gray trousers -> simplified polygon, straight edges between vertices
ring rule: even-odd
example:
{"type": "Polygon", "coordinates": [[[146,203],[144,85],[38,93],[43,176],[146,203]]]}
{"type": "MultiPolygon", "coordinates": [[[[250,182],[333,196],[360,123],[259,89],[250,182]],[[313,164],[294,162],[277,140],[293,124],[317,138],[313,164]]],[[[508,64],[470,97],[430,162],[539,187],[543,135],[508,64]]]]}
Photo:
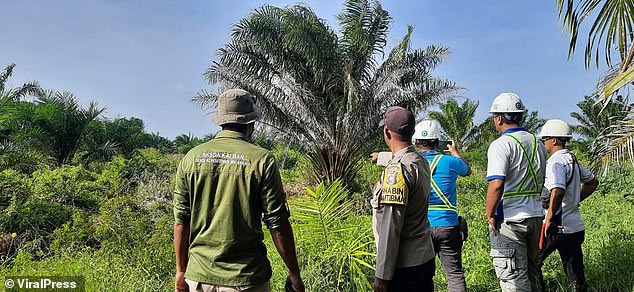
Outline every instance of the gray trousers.
{"type": "Polygon", "coordinates": [[[461,257],[463,242],[461,236],[459,226],[452,226],[450,227],[433,227],[431,231],[434,249],[440,260],[448,285],[448,291],[453,292],[462,292],[466,291],[466,283],[463,270],[461,257]]]}
{"type": "Polygon", "coordinates": [[[491,242],[491,254],[493,264],[503,292],[512,292],[516,291],[537,292],[541,291],[540,279],[541,271],[538,265],[539,257],[539,243],[542,221],[543,217],[535,217],[533,218],[526,218],[515,221],[505,221],[497,223],[498,235],[494,235],[490,227],[489,230],[489,235],[491,242]]]}

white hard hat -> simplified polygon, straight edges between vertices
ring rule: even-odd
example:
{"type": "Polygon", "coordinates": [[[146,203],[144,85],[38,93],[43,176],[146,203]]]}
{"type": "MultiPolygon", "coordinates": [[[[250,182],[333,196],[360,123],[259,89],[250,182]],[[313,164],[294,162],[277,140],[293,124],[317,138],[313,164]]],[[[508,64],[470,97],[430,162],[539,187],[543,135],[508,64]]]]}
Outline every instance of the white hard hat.
{"type": "Polygon", "coordinates": [[[490,109],[489,113],[522,113],[526,111],[525,107],[520,98],[517,94],[513,93],[500,93],[494,100],[490,109]]]}
{"type": "Polygon", "coordinates": [[[563,121],[558,119],[551,119],[546,122],[543,126],[538,136],[541,137],[549,137],[568,138],[572,138],[572,131],[569,125],[563,121]]]}
{"type": "Polygon", "coordinates": [[[439,122],[435,120],[424,120],[416,124],[414,135],[413,134],[412,140],[431,139],[441,139],[441,127],[439,122]]]}

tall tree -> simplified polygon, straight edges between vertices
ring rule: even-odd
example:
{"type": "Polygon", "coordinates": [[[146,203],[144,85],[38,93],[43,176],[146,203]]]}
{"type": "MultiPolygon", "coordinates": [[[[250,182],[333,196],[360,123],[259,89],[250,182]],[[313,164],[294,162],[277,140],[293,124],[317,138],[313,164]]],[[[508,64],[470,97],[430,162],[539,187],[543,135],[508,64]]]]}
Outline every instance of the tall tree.
{"type": "MultiPolygon", "coordinates": [[[[0,126],[7,122],[15,111],[15,103],[23,97],[36,93],[37,91],[41,89],[38,82],[32,81],[15,88],[8,87],[7,83],[12,74],[16,64],[9,64],[0,74],[0,126]]],[[[3,133],[2,127],[0,127],[0,140],[4,140],[6,133],[3,133]]]]}
{"type": "Polygon", "coordinates": [[[627,104],[623,97],[619,96],[610,103],[605,106],[598,104],[596,100],[588,96],[585,96],[583,101],[577,103],[577,106],[580,110],[580,112],[574,112],[570,113],[571,117],[575,118],[579,124],[573,126],[573,130],[580,135],[587,141],[592,142],[601,134],[606,132],[616,121],[621,121],[627,117],[628,113],[634,106],[634,104],[627,104]]]}
{"type": "Polygon", "coordinates": [[[589,149],[593,162],[591,165],[594,170],[598,170],[603,167],[603,174],[607,174],[610,170],[610,167],[616,163],[618,169],[625,161],[629,160],[634,165],[634,123],[634,103],[629,103],[623,96],[618,96],[607,104],[598,104],[596,99],[586,96],[583,101],[577,104],[581,112],[571,112],[571,116],[579,122],[579,125],[574,125],[572,130],[581,135],[584,140],[580,142],[584,149],[589,149]]]}
{"type": "Polygon", "coordinates": [[[24,145],[32,143],[41,149],[48,149],[50,154],[58,164],[68,164],[78,148],[78,143],[88,124],[103,112],[106,108],[98,108],[97,104],[93,102],[86,108],[82,108],[73,94],[68,92],[44,91],[37,91],[34,102],[21,101],[18,105],[15,117],[12,121],[10,128],[10,136],[13,141],[24,145]]]}
{"type": "MultiPolygon", "coordinates": [[[[600,81],[594,94],[607,103],[620,91],[629,94],[629,90],[623,90],[624,86],[629,88],[634,80],[634,66],[632,66],[634,55],[634,3],[630,0],[577,0],[556,0],[556,4],[563,27],[569,31],[570,35],[569,56],[574,52],[581,24],[588,19],[593,19],[588,35],[585,52],[586,69],[590,66],[594,53],[594,62],[598,67],[600,47],[602,43],[605,62],[609,68],[608,72],[600,81]],[[612,56],[615,50],[618,54],[620,65],[612,66],[612,56]]],[[[612,161],[620,161],[629,160],[634,166],[634,132],[631,127],[634,123],[634,110],[630,109],[623,120],[615,120],[592,146],[593,150],[594,160],[608,167],[612,161]]]]}
{"type": "MultiPolygon", "coordinates": [[[[385,58],[385,49],[388,39],[388,28],[391,18],[377,0],[347,0],[343,11],[338,17],[340,29],[339,35],[307,6],[298,5],[282,8],[266,5],[258,8],[234,26],[230,42],[218,51],[219,57],[206,71],[205,76],[210,84],[220,83],[224,86],[242,88],[254,94],[265,115],[263,122],[281,131],[291,140],[302,146],[310,159],[316,178],[331,181],[341,178],[348,183],[355,176],[360,159],[364,158],[370,143],[379,133],[377,125],[387,107],[395,105],[404,106],[416,113],[430,104],[454,93],[457,89],[453,83],[433,77],[431,72],[449,53],[448,49],[433,45],[422,49],[411,49],[410,42],[413,29],[409,26],[406,34],[385,58]]],[[[195,100],[204,106],[214,106],[218,95],[203,91],[195,100]]]]}
{"type": "Polygon", "coordinates": [[[473,119],[479,103],[478,102],[467,99],[460,105],[455,99],[450,99],[439,106],[440,111],[433,111],[428,113],[428,117],[439,122],[444,132],[450,140],[456,141],[457,145],[466,149],[475,141],[474,136],[476,131],[473,119]]]}
{"type": "Polygon", "coordinates": [[[16,101],[23,97],[34,94],[41,89],[39,83],[35,81],[28,82],[18,87],[14,88],[8,88],[6,83],[13,73],[13,69],[15,68],[16,64],[9,64],[0,74],[0,98],[12,101],[16,101]]]}

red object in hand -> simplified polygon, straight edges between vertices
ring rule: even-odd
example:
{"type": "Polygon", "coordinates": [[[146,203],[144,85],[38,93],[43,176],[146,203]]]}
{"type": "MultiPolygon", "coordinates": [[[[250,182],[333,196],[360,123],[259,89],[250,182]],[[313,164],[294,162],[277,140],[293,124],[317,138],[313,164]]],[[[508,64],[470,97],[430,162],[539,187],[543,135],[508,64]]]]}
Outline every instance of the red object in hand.
{"type": "Polygon", "coordinates": [[[543,249],[544,240],[546,236],[546,224],[542,224],[541,232],[540,234],[539,249],[543,249]]]}

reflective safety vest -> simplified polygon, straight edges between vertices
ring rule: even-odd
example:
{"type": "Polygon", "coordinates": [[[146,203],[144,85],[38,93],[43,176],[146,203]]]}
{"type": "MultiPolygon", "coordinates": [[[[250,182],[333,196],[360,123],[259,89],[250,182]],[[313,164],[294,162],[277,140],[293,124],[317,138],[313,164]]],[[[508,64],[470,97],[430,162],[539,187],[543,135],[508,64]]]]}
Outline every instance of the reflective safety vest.
{"type": "Polygon", "coordinates": [[[439,162],[443,155],[441,154],[436,154],[430,165],[430,177],[431,187],[439,198],[444,204],[429,204],[429,210],[450,210],[456,212],[456,206],[452,204],[434,180],[433,175],[436,168],[439,162]]]}
{"type": "Polygon", "coordinates": [[[537,164],[538,142],[537,138],[533,134],[533,143],[532,150],[529,157],[528,152],[524,146],[518,138],[510,134],[505,134],[521,148],[523,156],[527,160],[528,164],[528,175],[524,176],[515,190],[507,191],[506,189],[502,197],[503,198],[516,198],[523,197],[540,196],[541,192],[540,186],[537,185],[539,180],[538,179],[537,171],[534,166],[537,164]],[[527,181],[530,176],[532,180],[532,185],[527,185],[527,181]]]}

